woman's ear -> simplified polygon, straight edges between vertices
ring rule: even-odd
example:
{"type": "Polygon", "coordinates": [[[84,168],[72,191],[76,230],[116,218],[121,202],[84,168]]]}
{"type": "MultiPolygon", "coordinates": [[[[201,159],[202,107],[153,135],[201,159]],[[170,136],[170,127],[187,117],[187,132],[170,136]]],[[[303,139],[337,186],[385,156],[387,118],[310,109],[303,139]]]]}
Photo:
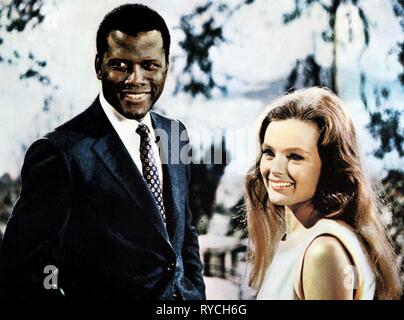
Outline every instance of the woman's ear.
{"type": "Polygon", "coordinates": [[[94,63],[96,74],[98,79],[101,80],[102,78],[102,72],[101,68],[102,62],[98,54],[98,52],[95,56],[95,60],[94,63]]]}

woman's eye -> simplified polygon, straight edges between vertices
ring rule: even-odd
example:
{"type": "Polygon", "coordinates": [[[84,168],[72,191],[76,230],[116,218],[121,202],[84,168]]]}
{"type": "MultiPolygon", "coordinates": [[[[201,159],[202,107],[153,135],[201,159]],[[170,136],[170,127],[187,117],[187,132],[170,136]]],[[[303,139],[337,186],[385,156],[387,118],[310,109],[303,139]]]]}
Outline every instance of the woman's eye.
{"type": "Polygon", "coordinates": [[[298,160],[296,161],[300,160],[302,160],[305,158],[295,153],[291,153],[293,154],[288,155],[288,158],[292,160],[298,160]]]}
{"type": "Polygon", "coordinates": [[[264,155],[268,157],[273,157],[275,156],[272,150],[270,149],[266,149],[262,151],[263,155],[264,155]]]}

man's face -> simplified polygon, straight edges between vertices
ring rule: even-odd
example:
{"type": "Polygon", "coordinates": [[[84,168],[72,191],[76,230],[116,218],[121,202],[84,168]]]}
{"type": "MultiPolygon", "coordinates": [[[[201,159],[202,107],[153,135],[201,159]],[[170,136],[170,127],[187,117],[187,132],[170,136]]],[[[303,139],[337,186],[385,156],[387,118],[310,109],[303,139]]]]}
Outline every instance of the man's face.
{"type": "Polygon", "coordinates": [[[160,96],[163,90],[168,68],[168,64],[165,57],[161,32],[154,30],[140,33],[135,36],[131,36],[119,31],[113,31],[108,35],[107,40],[108,47],[101,60],[99,56],[96,57],[96,66],[97,78],[102,81],[102,89],[106,100],[121,114],[127,118],[141,120],[153,106],[160,96]]]}

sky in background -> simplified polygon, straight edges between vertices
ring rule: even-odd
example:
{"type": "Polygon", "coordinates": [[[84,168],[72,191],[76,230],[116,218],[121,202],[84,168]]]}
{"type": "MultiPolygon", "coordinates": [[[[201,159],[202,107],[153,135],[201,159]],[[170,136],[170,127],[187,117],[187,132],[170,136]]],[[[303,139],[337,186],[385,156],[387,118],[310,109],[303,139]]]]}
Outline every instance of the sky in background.
{"type": "MultiPolygon", "coordinates": [[[[266,96],[251,98],[248,93],[270,88],[271,83],[285,79],[297,59],[303,58],[310,52],[315,52],[320,62],[326,65],[331,63],[331,47],[321,42],[321,31],[326,23],[325,15],[319,9],[286,27],[281,24],[282,13],[292,8],[293,0],[277,1],[257,0],[254,5],[246,6],[226,22],[223,34],[228,41],[210,51],[214,62],[214,75],[220,79],[226,75],[230,76],[228,96],[215,95],[211,101],[200,97],[193,98],[184,94],[173,95],[177,77],[182,71],[185,60],[185,54],[179,45],[184,33],[178,28],[180,16],[191,11],[197,5],[206,1],[182,1],[152,0],[140,2],[155,8],[165,19],[172,34],[171,63],[165,90],[156,107],[169,116],[183,121],[190,131],[191,139],[198,150],[203,141],[210,142],[212,133],[219,137],[224,131],[233,157],[219,190],[219,197],[233,201],[235,197],[226,197],[227,194],[241,194],[241,178],[254,159],[255,143],[254,139],[256,118],[263,109],[279,92],[269,90],[266,96]]],[[[16,178],[21,168],[24,152],[23,145],[28,146],[37,138],[86,108],[98,94],[100,87],[94,73],[95,37],[98,25],[107,11],[124,2],[112,0],[85,1],[77,0],[47,1],[46,17],[43,23],[31,31],[10,34],[4,37],[4,43],[0,48],[2,52],[11,55],[16,48],[24,58],[31,51],[37,59],[48,61],[44,72],[52,81],[51,86],[45,87],[34,81],[21,81],[18,76],[29,67],[27,58],[19,65],[0,64],[0,176],[7,171],[16,178]],[[51,94],[53,98],[49,105],[49,113],[42,112],[44,97],[51,94]]],[[[371,21],[371,40],[368,49],[362,53],[360,22],[356,13],[348,6],[341,9],[338,28],[339,84],[342,98],[346,101],[351,115],[360,134],[360,141],[364,153],[368,153],[376,144],[364,128],[368,119],[359,98],[359,69],[366,70],[370,83],[386,83],[394,88],[392,98],[404,102],[402,89],[395,80],[401,69],[395,54],[387,54],[402,37],[400,27],[393,15],[388,0],[366,1],[366,11],[371,21]],[[351,12],[355,42],[349,42],[347,27],[347,12],[351,12]]],[[[367,164],[374,174],[379,174],[385,166],[400,167],[404,164],[394,152],[381,163],[368,156],[367,164]]],[[[218,12],[216,19],[223,19],[218,12]]],[[[236,1],[225,1],[230,5],[236,1]]]]}

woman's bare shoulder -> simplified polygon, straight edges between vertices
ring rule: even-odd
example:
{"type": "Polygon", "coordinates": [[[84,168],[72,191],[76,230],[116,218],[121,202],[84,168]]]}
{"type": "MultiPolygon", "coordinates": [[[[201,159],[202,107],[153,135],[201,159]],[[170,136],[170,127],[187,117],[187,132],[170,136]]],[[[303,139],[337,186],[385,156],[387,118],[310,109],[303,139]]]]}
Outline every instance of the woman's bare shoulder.
{"type": "Polygon", "coordinates": [[[302,274],[302,278],[303,290],[305,299],[316,299],[314,300],[327,299],[338,300],[353,299],[353,285],[349,273],[352,268],[350,268],[352,264],[349,254],[344,246],[336,237],[329,235],[321,235],[314,240],[307,249],[304,259],[302,274]]]}

